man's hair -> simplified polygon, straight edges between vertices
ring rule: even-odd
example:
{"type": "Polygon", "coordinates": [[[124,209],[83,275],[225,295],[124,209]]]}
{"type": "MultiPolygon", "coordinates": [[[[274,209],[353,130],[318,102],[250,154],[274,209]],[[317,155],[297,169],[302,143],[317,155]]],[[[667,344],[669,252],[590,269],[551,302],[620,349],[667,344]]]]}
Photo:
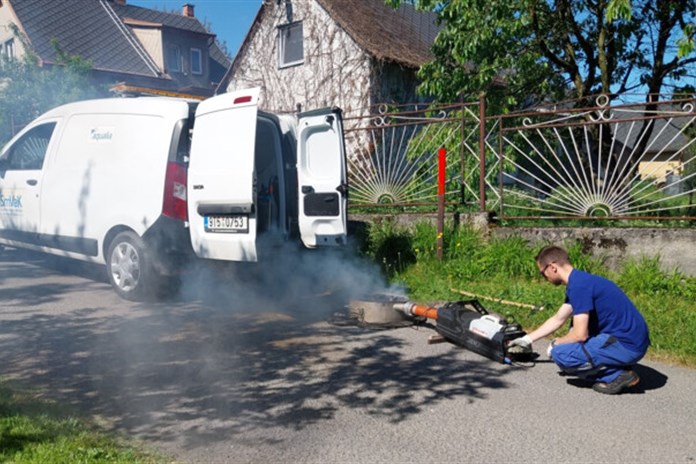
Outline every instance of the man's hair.
{"type": "Polygon", "coordinates": [[[535,256],[535,261],[541,265],[544,266],[552,262],[559,264],[570,264],[570,260],[568,254],[566,250],[560,247],[556,246],[546,246],[540,250],[536,257],[535,256]]]}

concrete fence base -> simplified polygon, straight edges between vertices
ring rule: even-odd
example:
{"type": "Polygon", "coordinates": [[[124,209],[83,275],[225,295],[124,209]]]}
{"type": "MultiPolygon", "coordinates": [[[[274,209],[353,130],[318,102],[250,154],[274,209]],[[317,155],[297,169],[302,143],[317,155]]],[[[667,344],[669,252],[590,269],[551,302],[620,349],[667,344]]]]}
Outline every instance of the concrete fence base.
{"type": "Polygon", "coordinates": [[[528,228],[498,227],[490,229],[491,234],[498,237],[517,236],[522,237],[532,244],[551,244],[566,245],[579,242],[584,252],[604,259],[609,268],[617,269],[626,258],[652,257],[659,256],[662,269],[666,271],[678,270],[686,275],[696,276],[696,229],[640,228],[528,228]]]}

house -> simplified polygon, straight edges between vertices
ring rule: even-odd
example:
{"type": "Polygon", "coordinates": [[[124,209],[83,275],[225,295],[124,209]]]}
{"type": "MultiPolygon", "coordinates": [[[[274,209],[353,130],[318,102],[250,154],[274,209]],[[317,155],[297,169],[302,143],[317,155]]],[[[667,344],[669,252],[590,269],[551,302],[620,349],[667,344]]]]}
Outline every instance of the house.
{"type": "Polygon", "coordinates": [[[0,51],[10,57],[20,57],[27,53],[26,46],[37,56],[42,66],[54,66],[57,62],[57,50],[86,59],[92,64],[92,80],[98,84],[104,84],[116,91],[151,94],[180,94],[195,97],[211,96],[231,63],[210,32],[195,17],[193,4],[184,4],[181,14],[169,13],[126,4],[128,0],[0,0],[0,51]]]}
{"type": "Polygon", "coordinates": [[[306,110],[327,106],[340,106],[344,111],[364,115],[368,106],[380,103],[412,103],[422,99],[414,92],[418,83],[416,73],[421,65],[433,59],[430,49],[439,30],[435,13],[417,11],[412,4],[404,3],[397,11],[387,6],[383,0],[274,0],[263,2],[253,23],[218,90],[222,92],[257,86],[261,88],[260,106],[273,111],[289,111],[306,110]]]}
{"type": "Polygon", "coordinates": [[[641,139],[648,139],[644,143],[645,147],[638,162],[637,172],[641,180],[652,179],[657,185],[663,185],[681,177],[685,173],[685,169],[692,160],[695,146],[693,138],[688,135],[692,129],[694,120],[693,105],[683,108],[673,104],[666,104],[651,110],[642,105],[627,106],[612,113],[612,119],[615,123],[615,136],[617,143],[616,151],[623,150],[630,154],[640,143],[641,139]]]}

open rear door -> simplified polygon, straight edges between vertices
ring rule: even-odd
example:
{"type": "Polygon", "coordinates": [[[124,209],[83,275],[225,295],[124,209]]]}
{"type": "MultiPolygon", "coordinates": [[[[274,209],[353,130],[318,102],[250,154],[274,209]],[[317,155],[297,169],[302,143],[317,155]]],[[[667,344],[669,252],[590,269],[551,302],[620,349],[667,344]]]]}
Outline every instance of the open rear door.
{"type": "Polygon", "coordinates": [[[346,212],[347,204],[346,163],[341,113],[340,108],[318,110],[299,114],[298,137],[299,226],[302,242],[309,248],[338,246],[346,244],[347,228],[346,212]]]}
{"type": "Polygon", "coordinates": [[[213,97],[200,103],[196,110],[188,174],[188,212],[192,245],[197,255],[203,258],[237,261],[256,261],[256,223],[254,207],[254,154],[259,88],[234,92],[213,97]]]}

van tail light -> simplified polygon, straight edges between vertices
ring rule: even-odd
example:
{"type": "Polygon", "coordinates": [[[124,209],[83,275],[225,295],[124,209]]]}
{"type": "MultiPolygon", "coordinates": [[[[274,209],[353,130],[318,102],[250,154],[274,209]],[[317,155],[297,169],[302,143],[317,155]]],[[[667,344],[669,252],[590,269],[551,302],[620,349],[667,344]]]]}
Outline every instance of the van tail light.
{"type": "Polygon", "coordinates": [[[187,204],[187,170],[186,166],[175,162],[168,162],[166,172],[162,213],[164,215],[176,219],[184,221],[188,221],[187,204]]]}
{"type": "Polygon", "coordinates": [[[252,97],[250,95],[248,96],[244,96],[238,97],[234,99],[233,104],[237,104],[248,103],[252,101],[252,97]]]}

